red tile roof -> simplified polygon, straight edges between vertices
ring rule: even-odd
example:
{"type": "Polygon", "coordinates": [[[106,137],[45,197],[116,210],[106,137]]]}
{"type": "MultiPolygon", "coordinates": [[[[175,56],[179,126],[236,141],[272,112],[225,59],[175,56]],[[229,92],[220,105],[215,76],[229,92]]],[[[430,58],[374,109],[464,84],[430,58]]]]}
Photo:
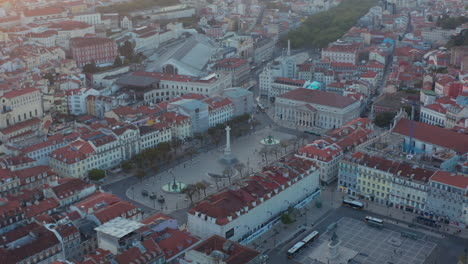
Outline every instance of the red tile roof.
{"type": "Polygon", "coordinates": [[[34,204],[23,209],[27,218],[30,218],[40,214],[47,213],[48,213],[48,211],[56,208],[60,206],[59,205],[58,202],[54,199],[52,198],[48,198],[50,199],[43,200],[38,203],[39,204],[34,204]]]}
{"type": "Polygon", "coordinates": [[[468,190],[468,176],[466,176],[459,174],[453,174],[449,172],[443,171],[437,171],[431,178],[430,180],[459,188],[466,190],[468,190]]]}
{"type": "Polygon", "coordinates": [[[38,118],[34,117],[34,118],[18,123],[9,126],[0,130],[1,133],[5,135],[8,135],[19,130],[30,127],[37,126],[41,122],[38,118]]]}
{"type": "Polygon", "coordinates": [[[244,209],[245,207],[252,208],[261,203],[259,199],[269,199],[268,194],[275,195],[283,190],[278,186],[282,185],[288,188],[288,181],[298,177],[300,173],[305,173],[305,171],[315,166],[314,162],[294,157],[287,157],[285,161],[274,166],[265,167],[264,171],[243,180],[243,185],[236,190],[229,189],[219,193],[210,196],[193,207],[188,213],[195,214],[201,213],[205,214],[216,219],[217,225],[224,225],[228,223],[231,216],[233,220],[238,217],[237,213],[243,214],[247,213],[244,209]],[[276,189],[276,192],[272,191],[276,189]]]}
{"type": "Polygon", "coordinates": [[[209,105],[209,111],[221,108],[225,106],[232,105],[232,101],[231,100],[227,98],[217,97],[212,97],[205,100],[203,101],[209,105]]]}
{"type": "Polygon", "coordinates": [[[75,37],[70,40],[70,46],[73,48],[80,48],[104,45],[110,43],[114,43],[115,45],[115,41],[112,39],[104,37],[75,37]]]}
{"type": "MultiPolygon", "coordinates": [[[[49,231],[44,226],[40,226],[30,231],[29,239],[25,240],[26,244],[25,242],[21,247],[5,249],[6,248],[0,248],[0,263],[17,263],[26,260],[30,257],[50,249],[56,246],[56,249],[61,248],[60,242],[53,232],[49,231]]],[[[54,254],[49,251],[50,255],[55,255],[60,253],[60,251],[56,251],[54,254]]]]}
{"type": "Polygon", "coordinates": [[[81,140],[77,140],[69,145],[62,148],[56,150],[51,153],[50,156],[55,159],[63,162],[68,164],[72,164],[77,162],[88,158],[93,155],[94,155],[95,151],[94,147],[88,142],[81,140]]]}
{"type": "Polygon", "coordinates": [[[120,264],[139,263],[152,263],[162,255],[162,252],[158,245],[151,239],[147,239],[141,242],[141,247],[137,246],[131,248],[123,252],[115,257],[116,262],[120,264]],[[140,248],[144,248],[144,251],[140,248]]]}
{"type": "Polygon", "coordinates": [[[290,85],[301,87],[304,85],[305,81],[303,80],[297,80],[288,78],[278,77],[274,80],[274,83],[276,83],[290,85]]]}
{"type": "Polygon", "coordinates": [[[237,68],[241,66],[245,65],[249,62],[248,61],[243,59],[237,58],[228,58],[218,61],[215,63],[215,67],[222,68],[237,68]]]}
{"type": "MultiPolygon", "coordinates": [[[[414,121],[414,138],[418,140],[436,145],[445,148],[452,149],[461,154],[464,154],[468,152],[468,135],[455,132],[448,129],[442,128],[419,122],[414,121]]],[[[394,128],[393,132],[406,136],[410,136],[410,120],[406,119],[401,119],[394,128]]]]}
{"type": "Polygon", "coordinates": [[[56,15],[65,12],[65,11],[62,7],[54,6],[50,6],[48,7],[40,8],[36,8],[29,10],[27,10],[23,11],[23,12],[26,17],[45,16],[52,15],[56,15]]]}
{"type": "Polygon", "coordinates": [[[135,214],[131,211],[138,208],[131,203],[124,201],[120,201],[118,202],[113,204],[105,208],[99,210],[94,213],[95,217],[101,222],[101,224],[105,223],[118,217],[129,218],[133,217],[135,215],[140,213],[137,209],[135,214]]]}
{"type": "Polygon", "coordinates": [[[368,70],[368,71],[365,72],[361,74],[361,78],[376,78],[377,74],[377,72],[368,70]]]}
{"type": "Polygon", "coordinates": [[[31,183],[50,176],[55,175],[55,174],[49,166],[45,165],[38,165],[40,166],[36,166],[20,170],[14,171],[14,174],[17,175],[21,182],[21,185],[25,185],[29,182],[31,183]],[[34,180],[32,180],[32,177],[34,177],[34,180]],[[38,177],[41,176],[40,178],[38,177]]]}
{"type": "Polygon", "coordinates": [[[256,258],[259,254],[261,253],[257,251],[241,245],[237,243],[230,241],[231,247],[228,249],[226,249],[225,245],[228,240],[217,235],[214,235],[193,248],[190,250],[193,250],[209,256],[214,251],[220,251],[226,254],[227,257],[223,260],[224,263],[229,264],[244,264],[249,262],[256,258]]]}
{"type": "Polygon", "coordinates": [[[175,229],[166,228],[163,232],[159,232],[161,233],[159,237],[155,238],[159,247],[163,250],[166,260],[174,256],[187,249],[191,246],[200,240],[190,235],[190,233],[182,231],[175,229]]]}
{"type": "Polygon", "coordinates": [[[423,169],[423,168],[416,167],[412,164],[399,162],[397,161],[387,159],[383,157],[375,156],[371,156],[364,153],[358,152],[353,154],[351,158],[348,158],[348,160],[356,164],[367,167],[390,173],[397,177],[406,178],[416,181],[427,183],[431,177],[436,173],[436,171],[423,169]]]}
{"type": "Polygon", "coordinates": [[[75,204],[74,206],[84,213],[86,214],[89,212],[95,211],[101,208],[111,205],[120,201],[120,199],[116,196],[112,194],[108,193],[97,193],[93,195],[92,195],[85,200],[81,202],[75,204]]]}
{"type": "Polygon", "coordinates": [[[336,158],[342,154],[342,149],[336,144],[330,144],[324,140],[317,140],[303,147],[298,150],[298,154],[314,159],[325,162],[329,162],[336,158]]]}
{"type": "Polygon", "coordinates": [[[90,184],[80,179],[76,178],[67,178],[61,180],[59,185],[52,187],[52,190],[59,199],[66,199],[66,198],[75,194],[87,188],[92,186],[92,184],[90,184]]]}
{"type": "Polygon", "coordinates": [[[3,94],[3,96],[0,96],[0,97],[4,97],[10,99],[24,95],[30,93],[36,92],[40,92],[40,90],[39,89],[30,87],[31,88],[15,89],[10,91],[3,94]]]}
{"type": "Polygon", "coordinates": [[[434,111],[437,112],[444,114],[447,112],[447,109],[443,108],[441,104],[435,103],[433,104],[427,105],[422,108],[426,108],[434,111]]]}
{"type": "Polygon", "coordinates": [[[91,27],[92,26],[84,22],[76,21],[62,21],[59,23],[55,23],[48,27],[61,31],[67,31],[79,29],[83,29],[91,27]]]}
{"type": "Polygon", "coordinates": [[[307,89],[303,88],[300,88],[293,90],[279,96],[279,97],[294,100],[316,104],[339,108],[344,108],[356,102],[356,100],[343,96],[333,93],[322,91],[307,89]]]}
{"type": "Polygon", "coordinates": [[[195,77],[186,75],[181,75],[171,74],[156,72],[135,72],[134,75],[138,76],[142,76],[149,77],[161,80],[174,81],[182,82],[186,82],[195,81],[196,79],[195,77]]]}

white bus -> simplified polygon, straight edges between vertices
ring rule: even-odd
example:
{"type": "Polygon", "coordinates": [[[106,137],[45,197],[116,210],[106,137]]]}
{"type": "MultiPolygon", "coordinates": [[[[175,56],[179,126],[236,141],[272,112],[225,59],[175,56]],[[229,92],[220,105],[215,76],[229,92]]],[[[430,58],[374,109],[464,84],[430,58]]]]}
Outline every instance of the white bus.
{"type": "Polygon", "coordinates": [[[304,247],[305,243],[301,241],[299,242],[298,242],[291,248],[287,251],[287,255],[290,259],[295,257],[300,251],[303,247],[304,247]]]}
{"type": "Polygon", "coordinates": [[[364,208],[364,204],[358,201],[354,200],[344,199],[343,201],[343,205],[349,207],[356,209],[362,209],[364,208]]]}
{"type": "Polygon", "coordinates": [[[292,258],[296,256],[300,251],[310,243],[311,243],[316,240],[319,236],[319,232],[317,231],[313,231],[305,237],[299,242],[296,243],[293,247],[288,250],[287,254],[288,258],[292,258]]]}
{"type": "Polygon", "coordinates": [[[302,241],[303,242],[306,244],[310,243],[316,240],[319,236],[319,232],[317,231],[313,231],[313,232],[306,236],[302,241]]]}
{"type": "Polygon", "coordinates": [[[366,216],[365,218],[365,222],[371,226],[380,227],[380,228],[384,226],[383,225],[384,221],[381,219],[369,216],[366,216]]]}

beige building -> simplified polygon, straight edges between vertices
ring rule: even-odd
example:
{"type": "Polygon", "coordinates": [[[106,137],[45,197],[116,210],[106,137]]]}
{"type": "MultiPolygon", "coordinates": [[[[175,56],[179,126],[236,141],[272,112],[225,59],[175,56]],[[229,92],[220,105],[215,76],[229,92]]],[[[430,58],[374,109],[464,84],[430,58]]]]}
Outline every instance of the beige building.
{"type": "Polygon", "coordinates": [[[334,129],[340,127],[344,124],[359,116],[360,110],[360,102],[348,97],[343,96],[333,93],[302,88],[298,88],[276,97],[274,119],[278,122],[291,127],[305,129],[315,127],[326,129],[334,129]]]}
{"type": "Polygon", "coordinates": [[[41,93],[39,89],[33,88],[27,88],[14,90],[0,94],[0,128],[5,128],[14,124],[35,118],[41,118],[43,114],[42,99],[41,93]]]}

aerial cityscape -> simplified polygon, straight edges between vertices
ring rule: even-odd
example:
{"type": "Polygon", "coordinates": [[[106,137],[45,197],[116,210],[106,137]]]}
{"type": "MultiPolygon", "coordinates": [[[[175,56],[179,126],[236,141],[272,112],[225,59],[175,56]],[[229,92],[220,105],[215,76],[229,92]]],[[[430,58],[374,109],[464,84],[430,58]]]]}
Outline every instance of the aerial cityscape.
{"type": "Polygon", "coordinates": [[[7,0],[0,3],[0,264],[395,264],[468,264],[468,0],[53,0],[7,0]]]}

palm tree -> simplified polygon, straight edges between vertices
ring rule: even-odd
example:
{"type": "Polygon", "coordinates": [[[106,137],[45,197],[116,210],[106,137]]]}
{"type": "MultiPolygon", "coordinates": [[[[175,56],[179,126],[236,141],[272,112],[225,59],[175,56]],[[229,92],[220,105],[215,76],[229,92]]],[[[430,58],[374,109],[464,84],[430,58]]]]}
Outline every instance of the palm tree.
{"type": "Polygon", "coordinates": [[[271,150],[275,155],[276,159],[278,159],[279,146],[274,146],[271,150]]]}
{"type": "Polygon", "coordinates": [[[200,133],[196,133],[195,132],[194,137],[200,141],[200,146],[203,146],[204,136],[204,135],[200,133]]]}
{"type": "Polygon", "coordinates": [[[228,178],[229,183],[231,183],[231,178],[233,175],[233,171],[232,167],[229,166],[225,168],[223,172],[223,175],[227,176],[228,178]]]}
{"type": "Polygon", "coordinates": [[[237,162],[234,166],[234,168],[238,171],[239,171],[241,178],[243,178],[243,171],[246,167],[246,165],[244,163],[240,162],[238,164],[237,162]]]}
{"type": "Polygon", "coordinates": [[[205,182],[199,181],[201,182],[197,182],[195,185],[198,191],[202,190],[204,194],[205,198],[206,197],[206,193],[207,185],[205,182]]]}
{"type": "Polygon", "coordinates": [[[268,163],[268,161],[267,157],[268,151],[266,147],[263,147],[259,152],[260,155],[265,158],[265,162],[268,163]]]}
{"type": "Polygon", "coordinates": [[[197,154],[197,151],[193,148],[192,147],[190,148],[186,151],[187,155],[189,155],[191,160],[192,160],[194,155],[197,154]]]}
{"type": "Polygon", "coordinates": [[[191,203],[193,203],[193,196],[197,190],[196,191],[196,187],[192,184],[190,184],[188,185],[180,191],[182,192],[180,193],[184,193],[187,197],[188,198],[189,198],[191,203]]]}
{"type": "Polygon", "coordinates": [[[173,139],[171,142],[171,146],[174,151],[174,154],[177,154],[177,151],[179,147],[180,147],[182,143],[180,139],[176,138],[177,139],[173,139]]]}

